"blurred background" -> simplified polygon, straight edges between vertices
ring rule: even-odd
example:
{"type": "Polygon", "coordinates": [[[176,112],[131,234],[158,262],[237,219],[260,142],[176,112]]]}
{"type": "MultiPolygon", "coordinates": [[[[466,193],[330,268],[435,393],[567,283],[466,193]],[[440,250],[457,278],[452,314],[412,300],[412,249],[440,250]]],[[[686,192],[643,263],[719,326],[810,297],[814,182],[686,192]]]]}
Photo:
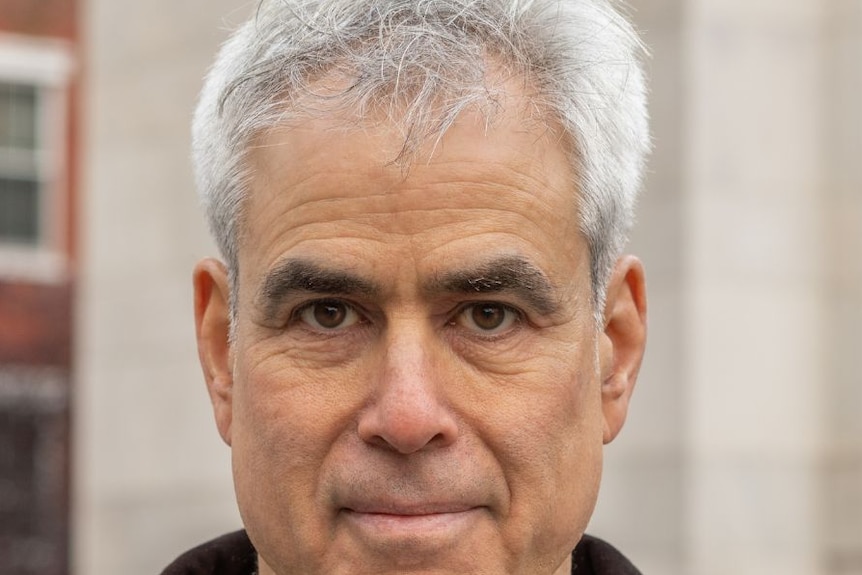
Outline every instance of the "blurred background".
{"type": "MultiPolygon", "coordinates": [[[[655,150],[630,249],[646,261],[651,305],[649,348],[625,431],[607,450],[605,479],[591,531],[619,545],[647,575],[779,574],[784,575],[862,575],[862,140],[862,0],[630,0],[631,12],[652,52],[650,71],[655,150]]],[[[215,253],[197,208],[189,164],[189,118],[201,81],[219,43],[253,11],[253,2],[232,0],[0,0],[0,573],[7,575],[151,575],[188,547],[240,526],[232,494],[229,451],[218,439],[195,354],[190,273],[196,259],[215,253]]]]}

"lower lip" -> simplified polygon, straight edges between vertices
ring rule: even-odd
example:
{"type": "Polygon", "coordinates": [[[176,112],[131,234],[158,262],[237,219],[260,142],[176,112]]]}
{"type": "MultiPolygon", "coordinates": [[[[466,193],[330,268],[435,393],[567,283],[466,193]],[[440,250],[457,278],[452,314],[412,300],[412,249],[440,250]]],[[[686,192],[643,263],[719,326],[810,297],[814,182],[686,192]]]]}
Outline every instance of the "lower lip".
{"type": "Polygon", "coordinates": [[[429,542],[436,541],[440,543],[449,542],[467,532],[478,519],[481,508],[472,508],[463,511],[409,515],[358,512],[351,510],[344,510],[348,522],[366,538],[382,542],[386,541],[393,542],[409,540],[414,542],[425,541],[429,542]]]}

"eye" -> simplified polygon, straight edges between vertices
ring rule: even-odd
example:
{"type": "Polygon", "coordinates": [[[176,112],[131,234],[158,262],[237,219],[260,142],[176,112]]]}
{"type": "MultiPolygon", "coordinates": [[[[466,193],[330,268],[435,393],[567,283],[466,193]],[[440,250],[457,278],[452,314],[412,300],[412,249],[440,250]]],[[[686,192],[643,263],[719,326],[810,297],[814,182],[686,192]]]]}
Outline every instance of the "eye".
{"type": "Polygon", "coordinates": [[[359,313],[350,305],[345,302],[337,300],[320,300],[309,303],[299,310],[298,315],[299,319],[313,329],[321,331],[333,331],[347,328],[355,324],[361,319],[359,313]]]}
{"type": "Polygon", "coordinates": [[[520,314],[511,307],[498,303],[478,303],[466,306],[459,313],[455,319],[455,323],[472,331],[485,335],[494,335],[504,332],[512,327],[520,318],[520,314]]]}

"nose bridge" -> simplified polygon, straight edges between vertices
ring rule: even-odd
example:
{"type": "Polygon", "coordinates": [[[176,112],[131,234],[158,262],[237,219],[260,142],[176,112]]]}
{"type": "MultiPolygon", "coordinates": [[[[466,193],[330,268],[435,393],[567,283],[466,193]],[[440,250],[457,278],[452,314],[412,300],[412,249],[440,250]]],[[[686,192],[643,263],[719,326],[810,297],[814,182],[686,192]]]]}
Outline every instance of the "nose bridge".
{"type": "Polygon", "coordinates": [[[411,318],[400,320],[391,321],[386,335],[381,376],[381,383],[385,385],[391,383],[397,388],[403,386],[408,386],[412,383],[433,384],[428,379],[434,351],[430,335],[422,323],[411,318]]]}
{"type": "Polygon", "coordinates": [[[435,354],[439,352],[431,330],[421,322],[413,320],[390,321],[381,355],[379,370],[374,381],[375,389],[372,403],[362,415],[359,424],[359,435],[367,442],[388,447],[404,454],[420,451],[430,445],[443,446],[453,442],[457,435],[457,427],[454,416],[445,400],[442,375],[436,368],[435,354]]]}

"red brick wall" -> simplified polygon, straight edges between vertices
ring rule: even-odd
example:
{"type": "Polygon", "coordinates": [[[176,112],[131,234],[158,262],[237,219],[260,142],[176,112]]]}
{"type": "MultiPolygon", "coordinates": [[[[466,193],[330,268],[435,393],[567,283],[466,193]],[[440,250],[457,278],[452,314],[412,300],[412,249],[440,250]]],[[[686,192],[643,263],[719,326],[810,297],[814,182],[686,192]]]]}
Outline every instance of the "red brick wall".
{"type": "MultiPolygon", "coordinates": [[[[0,491],[0,575],[68,575],[70,424],[69,398],[71,391],[73,281],[51,284],[10,280],[0,276],[0,453],[0,481],[7,487],[0,491]]],[[[65,197],[59,204],[66,206],[66,236],[58,248],[67,256],[74,278],[75,258],[76,185],[80,158],[77,152],[79,117],[79,82],[83,63],[78,48],[77,0],[0,0],[0,33],[66,40],[72,48],[76,74],[70,83],[67,133],[65,197]]]]}
{"type": "Polygon", "coordinates": [[[0,0],[0,31],[11,32],[24,35],[63,38],[71,40],[77,38],[76,0],[0,0]]]}
{"type": "Polygon", "coordinates": [[[0,455],[0,524],[0,572],[4,575],[69,575],[70,422],[72,313],[72,292],[69,281],[59,284],[42,284],[10,281],[0,278],[0,455]]]}
{"type": "Polygon", "coordinates": [[[69,367],[71,360],[70,339],[71,331],[71,288],[67,285],[43,285],[5,281],[0,277],[0,360],[0,364],[35,366],[69,367]]]}

